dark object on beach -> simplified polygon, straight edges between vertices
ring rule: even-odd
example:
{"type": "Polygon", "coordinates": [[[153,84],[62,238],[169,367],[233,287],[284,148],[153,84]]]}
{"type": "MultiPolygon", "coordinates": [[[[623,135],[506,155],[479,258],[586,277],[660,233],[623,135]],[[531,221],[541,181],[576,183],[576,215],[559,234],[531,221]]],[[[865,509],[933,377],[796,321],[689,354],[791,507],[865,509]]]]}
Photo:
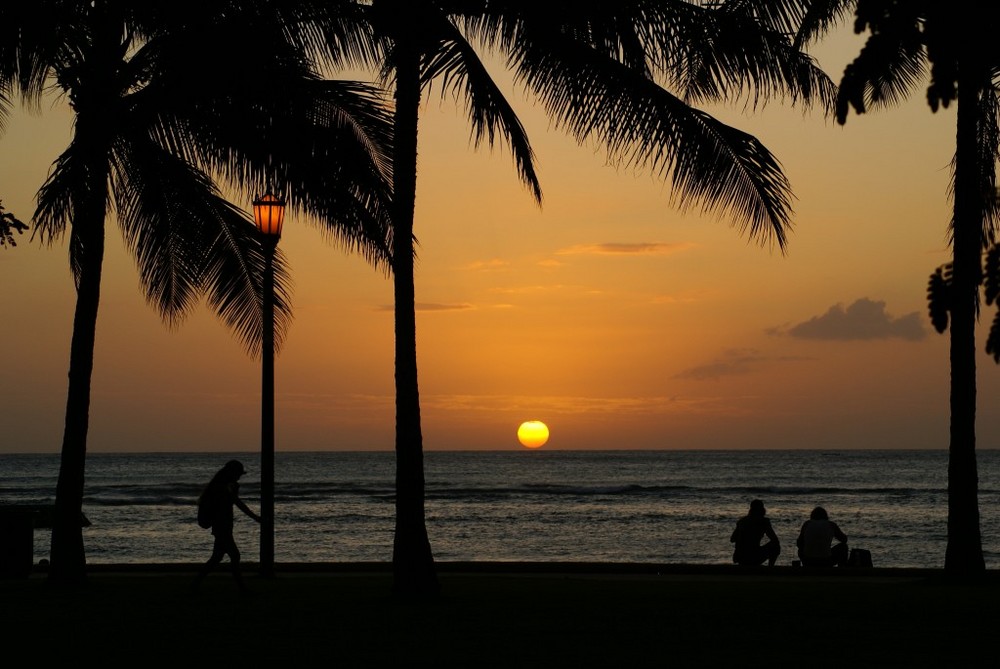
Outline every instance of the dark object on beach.
{"type": "Polygon", "coordinates": [[[846,566],[857,568],[873,568],[873,564],[871,552],[866,549],[851,548],[846,566]]]}
{"type": "Polygon", "coordinates": [[[25,578],[30,574],[33,560],[33,545],[34,515],[30,512],[4,509],[0,514],[0,578],[25,578]]]}
{"type": "MultiPolygon", "coordinates": [[[[2,505],[0,509],[0,578],[27,578],[32,570],[34,546],[34,528],[52,528],[54,509],[53,505],[2,505]]],[[[90,526],[90,521],[81,513],[81,528],[90,526]]]]}

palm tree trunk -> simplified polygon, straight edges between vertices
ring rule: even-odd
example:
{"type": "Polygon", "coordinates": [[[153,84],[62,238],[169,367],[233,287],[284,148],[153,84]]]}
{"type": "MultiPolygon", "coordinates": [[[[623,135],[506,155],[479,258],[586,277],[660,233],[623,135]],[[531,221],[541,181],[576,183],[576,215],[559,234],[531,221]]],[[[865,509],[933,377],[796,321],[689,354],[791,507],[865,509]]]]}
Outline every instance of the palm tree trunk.
{"type": "Polygon", "coordinates": [[[395,135],[393,174],[393,272],[395,317],[396,453],[396,522],[393,553],[393,592],[402,595],[416,595],[437,592],[438,584],[425,522],[423,453],[417,368],[416,346],[413,227],[415,203],[418,122],[420,95],[420,54],[407,26],[400,22],[401,29],[396,31],[394,59],[396,78],[394,131],[395,135]]]}
{"type": "Polygon", "coordinates": [[[981,542],[978,500],[978,478],[976,456],[976,409],[977,395],[975,334],[981,267],[983,211],[978,185],[978,96],[982,93],[978,77],[971,73],[961,73],[958,90],[954,199],[953,251],[953,291],[950,337],[951,386],[950,397],[951,420],[948,477],[948,539],[945,558],[945,570],[952,575],[965,576],[983,573],[985,568],[981,542]]]}
{"type": "MultiPolygon", "coordinates": [[[[101,194],[89,199],[84,212],[74,221],[74,240],[82,250],[78,252],[77,298],[71,344],[68,392],[60,468],[56,491],[55,512],[52,532],[50,578],[60,583],[71,584],[82,582],[86,576],[86,562],[82,528],[84,483],[92,372],[104,250],[104,206],[103,189],[92,191],[101,194]]],[[[95,179],[102,187],[104,181],[95,179]]]]}

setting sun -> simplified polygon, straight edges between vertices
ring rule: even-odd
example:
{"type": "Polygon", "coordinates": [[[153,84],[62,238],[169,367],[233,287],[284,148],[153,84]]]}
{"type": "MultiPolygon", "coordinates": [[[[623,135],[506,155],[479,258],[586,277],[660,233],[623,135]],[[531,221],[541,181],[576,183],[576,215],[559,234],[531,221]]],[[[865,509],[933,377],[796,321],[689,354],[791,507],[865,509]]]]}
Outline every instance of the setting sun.
{"type": "Polygon", "coordinates": [[[544,445],[548,441],[549,435],[549,430],[545,423],[538,421],[526,421],[519,426],[517,433],[518,440],[524,447],[531,448],[538,448],[544,445]]]}

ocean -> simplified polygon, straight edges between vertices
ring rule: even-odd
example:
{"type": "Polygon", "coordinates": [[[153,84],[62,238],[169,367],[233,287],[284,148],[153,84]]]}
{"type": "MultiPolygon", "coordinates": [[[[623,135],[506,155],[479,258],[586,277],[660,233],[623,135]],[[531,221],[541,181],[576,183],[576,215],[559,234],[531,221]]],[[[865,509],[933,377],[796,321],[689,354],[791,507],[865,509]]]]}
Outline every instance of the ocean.
{"type": "MultiPolygon", "coordinates": [[[[943,451],[518,451],[425,452],[427,529],[436,561],[570,561],[715,564],[731,563],[730,533],[754,497],[762,499],[783,546],[779,564],[791,563],[797,531],[815,505],[823,506],[849,537],[851,546],[870,550],[876,567],[943,567],[947,537],[947,453],[943,451]]],[[[241,496],[253,509],[259,509],[259,458],[257,454],[89,454],[83,511],[92,524],[83,530],[89,564],[202,562],[211,551],[212,536],[196,524],[196,498],[207,480],[230,458],[242,459],[248,470],[241,482],[241,496]]],[[[276,458],[276,511],[275,552],[277,562],[390,562],[394,522],[394,454],[390,452],[277,453],[276,458]]],[[[0,459],[0,504],[49,504],[53,502],[60,458],[53,454],[1,454],[0,459]]],[[[979,498],[984,553],[988,569],[1000,567],[1000,451],[979,452],[979,498]]],[[[257,523],[237,513],[236,538],[247,561],[256,561],[259,538],[257,523]]],[[[35,561],[49,557],[50,530],[35,529],[35,561]]]]}

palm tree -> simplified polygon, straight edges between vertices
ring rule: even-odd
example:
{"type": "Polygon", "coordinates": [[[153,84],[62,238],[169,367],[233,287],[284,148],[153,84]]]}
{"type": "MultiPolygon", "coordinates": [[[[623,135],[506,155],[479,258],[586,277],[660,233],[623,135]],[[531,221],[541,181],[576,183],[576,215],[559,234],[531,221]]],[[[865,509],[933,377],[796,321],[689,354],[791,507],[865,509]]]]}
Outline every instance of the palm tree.
{"type": "MultiPolygon", "coordinates": [[[[248,194],[270,186],[287,193],[291,205],[327,227],[348,248],[360,249],[371,260],[385,260],[390,236],[383,214],[388,205],[387,156],[391,128],[376,90],[359,84],[322,81],[301,54],[302,37],[288,15],[275,16],[267,2],[202,1],[195,21],[183,7],[163,2],[41,0],[3,5],[0,14],[0,95],[36,106],[47,87],[54,85],[66,96],[75,115],[74,137],[40,190],[34,220],[37,234],[50,244],[69,230],[70,260],[77,292],[71,347],[68,396],[52,538],[50,577],[61,582],[76,583],[86,576],[81,520],[95,332],[99,304],[106,221],[112,209],[136,263],[147,299],[169,322],[177,323],[203,296],[252,353],[260,346],[263,255],[259,239],[247,216],[224,197],[213,178],[218,178],[248,194]]],[[[278,341],[290,321],[286,272],[279,256],[277,270],[278,341]]]]}
{"type": "Polygon", "coordinates": [[[976,351],[975,334],[982,277],[981,253],[994,241],[997,222],[996,163],[1000,150],[1000,87],[1000,53],[994,39],[1000,27],[1000,10],[992,3],[946,3],[935,0],[915,0],[904,4],[882,0],[857,0],[855,31],[871,33],[860,55],[845,69],[838,106],[838,121],[844,123],[851,108],[862,114],[869,108],[895,104],[922,82],[929,69],[930,79],[926,97],[933,111],[956,103],[956,150],[953,162],[953,215],[949,226],[953,256],[950,269],[931,282],[932,320],[940,332],[947,328],[950,313],[951,415],[948,476],[948,538],[944,569],[953,576],[979,575],[985,571],[980,532],[976,451],[976,351]],[[942,294],[947,308],[940,309],[942,294]]]}
{"type": "Polygon", "coordinates": [[[558,124],[581,142],[599,140],[620,163],[647,167],[674,181],[678,203],[730,215],[752,238],[784,248],[790,221],[790,188],[776,160],[759,141],[695,108],[689,103],[759,94],[755,102],[784,91],[796,100],[832,104],[834,86],[792,43],[786,26],[801,20],[801,3],[735,3],[709,7],[681,0],[637,0],[559,4],[522,0],[374,0],[356,3],[359,30],[352,39],[344,22],[330,28],[332,42],[351,45],[350,52],[363,63],[379,67],[394,91],[393,234],[392,263],[395,305],[396,447],[396,523],[393,554],[394,591],[405,595],[433,592],[439,589],[425,523],[423,455],[416,353],[413,258],[419,108],[422,94],[433,84],[464,99],[477,146],[501,138],[510,147],[519,177],[539,203],[542,197],[530,143],[516,115],[480,59],[474,44],[505,57],[527,89],[538,97],[558,124]],[[661,83],[679,91],[671,94],[661,83]]]}

